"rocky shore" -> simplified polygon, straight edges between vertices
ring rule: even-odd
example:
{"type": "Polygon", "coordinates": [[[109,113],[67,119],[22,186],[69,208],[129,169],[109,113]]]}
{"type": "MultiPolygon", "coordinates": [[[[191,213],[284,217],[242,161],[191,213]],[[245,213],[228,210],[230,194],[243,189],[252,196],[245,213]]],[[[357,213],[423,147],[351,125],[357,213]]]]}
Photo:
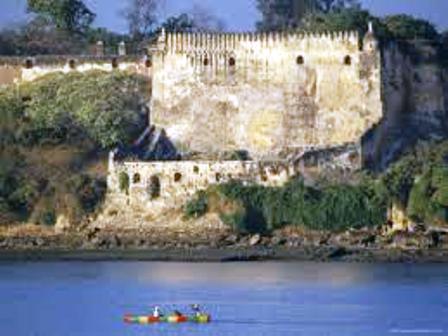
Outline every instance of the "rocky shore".
{"type": "Polygon", "coordinates": [[[361,230],[350,230],[342,233],[332,234],[325,232],[307,232],[294,228],[280,230],[268,235],[247,235],[239,234],[223,228],[205,230],[179,229],[175,230],[157,229],[142,229],[126,230],[91,228],[79,229],[61,233],[57,233],[51,229],[26,227],[0,231],[0,260],[140,260],[163,261],[244,261],[277,260],[369,262],[448,262],[448,234],[433,231],[385,233],[378,230],[365,229],[361,230]]]}

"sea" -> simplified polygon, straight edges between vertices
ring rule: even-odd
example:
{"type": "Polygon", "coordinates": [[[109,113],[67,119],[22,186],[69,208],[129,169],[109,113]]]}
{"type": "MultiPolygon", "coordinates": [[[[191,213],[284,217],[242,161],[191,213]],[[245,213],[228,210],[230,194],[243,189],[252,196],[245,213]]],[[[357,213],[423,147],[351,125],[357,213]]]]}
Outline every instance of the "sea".
{"type": "Polygon", "coordinates": [[[283,336],[294,335],[315,336],[444,335],[448,335],[448,264],[371,264],[278,262],[210,263],[136,262],[0,262],[0,336],[130,336],[134,335],[183,336],[283,336]],[[167,315],[175,309],[185,314],[191,314],[190,304],[197,304],[212,317],[211,324],[174,324],[130,325],[123,322],[125,314],[149,315],[155,306],[160,306],[167,315]]]}

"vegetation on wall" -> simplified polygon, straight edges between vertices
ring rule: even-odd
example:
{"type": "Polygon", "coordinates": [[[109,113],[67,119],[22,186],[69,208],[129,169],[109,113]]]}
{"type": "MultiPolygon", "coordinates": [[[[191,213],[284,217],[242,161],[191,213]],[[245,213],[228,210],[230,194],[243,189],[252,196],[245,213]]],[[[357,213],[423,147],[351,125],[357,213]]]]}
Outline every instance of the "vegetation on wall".
{"type": "Polygon", "coordinates": [[[75,223],[81,221],[89,214],[94,213],[103,202],[106,190],[105,176],[106,172],[107,152],[109,148],[129,143],[146,127],[147,117],[142,106],[145,102],[147,88],[143,80],[133,75],[118,73],[89,72],[89,73],[52,74],[33,82],[0,89],[0,207],[2,214],[0,222],[28,221],[39,224],[52,225],[60,215],[75,223]]]}
{"type": "Polygon", "coordinates": [[[43,77],[33,82],[0,89],[0,120],[1,140],[5,143],[20,143],[27,146],[31,146],[50,142],[57,143],[69,141],[80,137],[89,139],[99,147],[104,149],[128,143],[132,140],[145,128],[147,117],[143,108],[146,99],[143,94],[145,87],[144,81],[139,77],[122,73],[115,73],[92,72],[86,73],[55,74],[43,77]]]}
{"type": "Polygon", "coordinates": [[[291,224],[317,230],[339,231],[351,228],[373,227],[385,224],[388,210],[393,203],[406,210],[408,215],[415,221],[433,225],[448,225],[448,141],[438,143],[422,144],[394,165],[382,175],[376,177],[362,176],[357,183],[344,183],[324,182],[312,187],[307,186],[299,176],[293,179],[283,187],[277,188],[254,185],[245,186],[237,181],[211,187],[207,190],[199,192],[184,208],[185,217],[197,217],[211,211],[219,214],[223,222],[237,230],[245,232],[261,232],[275,230],[291,224]]]}
{"type": "Polygon", "coordinates": [[[126,193],[127,195],[129,191],[130,181],[129,175],[125,172],[120,172],[119,176],[118,177],[119,181],[119,185],[120,191],[126,193]]]}
{"type": "Polygon", "coordinates": [[[237,230],[245,232],[261,232],[274,230],[289,225],[301,226],[316,230],[340,231],[349,228],[359,228],[367,226],[375,226],[383,224],[386,218],[386,202],[374,191],[375,186],[367,183],[355,186],[345,185],[331,185],[321,188],[314,188],[306,186],[301,178],[297,176],[282,188],[255,186],[245,186],[237,181],[213,187],[205,192],[201,192],[185,206],[185,215],[192,217],[201,215],[207,210],[216,211],[224,222],[237,230]],[[202,205],[207,203],[207,207],[202,205]]]}

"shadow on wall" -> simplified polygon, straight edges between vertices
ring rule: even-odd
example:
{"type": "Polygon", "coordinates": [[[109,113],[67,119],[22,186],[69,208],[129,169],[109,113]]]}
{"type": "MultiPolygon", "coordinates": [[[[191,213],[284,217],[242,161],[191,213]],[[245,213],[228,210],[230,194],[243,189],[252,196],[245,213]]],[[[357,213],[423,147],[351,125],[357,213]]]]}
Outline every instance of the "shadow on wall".
{"type": "Polygon", "coordinates": [[[419,141],[438,140],[448,139],[448,89],[447,72],[443,63],[442,51],[439,46],[427,41],[403,41],[385,46],[382,52],[383,56],[382,72],[384,115],[382,120],[365,133],[362,139],[363,167],[375,171],[383,171],[409,149],[416,145],[419,141]]]}
{"type": "Polygon", "coordinates": [[[164,129],[158,129],[153,126],[147,128],[139,138],[132,146],[122,147],[118,148],[118,151],[116,155],[116,159],[122,161],[126,160],[131,161],[176,161],[181,159],[181,155],[175,145],[168,136],[164,129]]]}

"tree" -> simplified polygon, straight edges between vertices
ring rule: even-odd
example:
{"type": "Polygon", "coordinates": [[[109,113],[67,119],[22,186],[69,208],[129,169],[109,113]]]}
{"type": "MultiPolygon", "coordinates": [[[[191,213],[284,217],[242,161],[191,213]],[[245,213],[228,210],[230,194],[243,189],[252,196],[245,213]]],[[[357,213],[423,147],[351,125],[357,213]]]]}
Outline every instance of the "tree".
{"type": "Polygon", "coordinates": [[[184,13],[185,14],[181,14],[178,16],[173,16],[168,18],[161,26],[163,28],[167,31],[174,32],[193,32],[197,30],[196,24],[193,20],[189,15],[184,13]]]}
{"type": "Polygon", "coordinates": [[[28,5],[27,9],[29,13],[34,13],[41,17],[46,19],[51,24],[61,30],[78,33],[84,33],[90,26],[94,20],[96,15],[86,6],[82,0],[28,0],[28,5]]]}
{"type": "Polygon", "coordinates": [[[129,0],[128,7],[125,9],[124,16],[128,23],[129,31],[132,36],[136,39],[141,39],[145,36],[147,36],[153,31],[154,27],[157,22],[157,13],[159,1],[155,0],[129,0]]]}
{"type": "Polygon", "coordinates": [[[262,16],[262,20],[257,23],[257,29],[262,31],[281,30],[295,29],[299,27],[302,21],[307,15],[315,13],[328,13],[337,11],[348,8],[356,8],[360,6],[358,0],[257,0],[257,7],[262,16]]]}
{"type": "Polygon", "coordinates": [[[317,5],[317,9],[322,12],[327,13],[336,11],[348,8],[358,8],[360,7],[359,2],[358,0],[318,0],[316,1],[317,5]]]}
{"type": "Polygon", "coordinates": [[[258,21],[256,25],[258,30],[263,31],[282,30],[293,29],[297,28],[306,14],[315,10],[317,4],[315,0],[257,0],[257,7],[260,12],[262,17],[261,21],[258,21]]]}
{"type": "Polygon", "coordinates": [[[218,31],[223,31],[225,27],[225,23],[218,17],[211,12],[208,8],[195,4],[190,11],[189,15],[194,25],[196,30],[211,31],[220,32],[218,31]]]}
{"type": "Polygon", "coordinates": [[[368,11],[357,8],[349,8],[347,9],[339,9],[339,10],[327,13],[316,13],[308,15],[302,22],[302,29],[314,32],[337,31],[358,31],[362,36],[366,33],[368,26],[368,22],[372,22],[374,26],[376,35],[381,39],[389,36],[390,34],[380,19],[371,15],[368,11]]]}
{"type": "Polygon", "coordinates": [[[384,23],[387,28],[390,32],[393,37],[397,39],[409,40],[410,39],[422,39],[435,40],[439,38],[439,34],[437,30],[433,24],[425,20],[415,18],[409,15],[397,15],[389,16],[384,19],[384,23]]]}

